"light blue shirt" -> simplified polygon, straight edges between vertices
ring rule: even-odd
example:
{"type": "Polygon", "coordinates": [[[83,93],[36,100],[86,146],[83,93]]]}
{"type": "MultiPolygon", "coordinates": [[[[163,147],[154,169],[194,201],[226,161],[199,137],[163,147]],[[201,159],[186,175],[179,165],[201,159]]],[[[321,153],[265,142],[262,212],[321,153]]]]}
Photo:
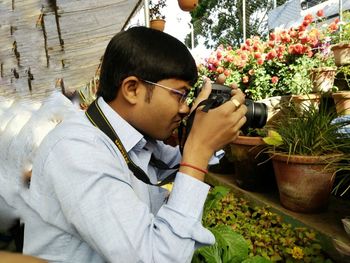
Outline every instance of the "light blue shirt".
{"type": "MultiPolygon", "coordinates": [[[[122,262],[126,263],[141,262],[156,262],[163,263],[190,262],[195,249],[203,245],[213,244],[215,240],[211,232],[204,228],[201,223],[202,210],[209,189],[208,185],[185,174],[178,172],[170,196],[167,190],[159,187],[144,184],[132,174],[118,149],[108,137],[89,122],[83,112],[79,111],[70,118],[65,120],[46,136],[39,149],[33,165],[33,172],[29,196],[26,196],[28,207],[24,216],[25,228],[24,253],[34,255],[52,262],[122,262]]],[[[170,166],[177,164],[181,157],[178,149],[159,142],[147,142],[141,134],[118,115],[103,99],[99,98],[98,102],[102,110],[119,136],[131,159],[146,172],[153,183],[163,178],[164,174],[152,167],[149,162],[152,153],[170,166]]]]}

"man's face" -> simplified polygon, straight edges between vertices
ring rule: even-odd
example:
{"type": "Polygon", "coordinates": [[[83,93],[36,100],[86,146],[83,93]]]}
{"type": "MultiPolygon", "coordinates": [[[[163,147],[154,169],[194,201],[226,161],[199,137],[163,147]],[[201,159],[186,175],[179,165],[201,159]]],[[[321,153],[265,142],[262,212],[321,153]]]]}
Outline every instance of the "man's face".
{"type": "Polygon", "coordinates": [[[186,103],[182,98],[182,94],[187,92],[190,88],[187,82],[175,79],[166,79],[158,82],[154,86],[150,100],[147,100],[147,90],[151,84],[146,82],[148,80],[143,81],[145,93],[145,99],[142,108],[143,117],[139,119],[139,129],[145,134],[155,139],[160,140],[167,139],[180,124],[182,118],[188,114],[190,109],[186,103]]]}

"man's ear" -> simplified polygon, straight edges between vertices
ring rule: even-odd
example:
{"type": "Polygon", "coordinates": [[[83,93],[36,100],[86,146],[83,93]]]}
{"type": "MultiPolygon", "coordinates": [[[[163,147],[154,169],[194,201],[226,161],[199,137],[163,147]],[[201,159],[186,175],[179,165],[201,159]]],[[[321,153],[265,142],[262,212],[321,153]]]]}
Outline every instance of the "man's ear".
{"type": "Polygon", "coordinates": [[[120,92],[122,94],[120,94],[124,99],[125,100],[132,104],[135,104],[140,97],[141,91],[141,82],[137,77],[133,76],[128,76],[130,77],[125,78],[122,83],[121,85],[120,92]]]}

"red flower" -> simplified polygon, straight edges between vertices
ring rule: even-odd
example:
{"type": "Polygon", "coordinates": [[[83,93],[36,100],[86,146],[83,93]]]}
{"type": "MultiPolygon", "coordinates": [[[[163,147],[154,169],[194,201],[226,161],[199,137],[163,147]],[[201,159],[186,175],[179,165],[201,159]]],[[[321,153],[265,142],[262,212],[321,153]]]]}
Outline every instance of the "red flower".
{"type": "Polygon", "coordinates": [[[271,60],[276,57],[277,57],[277,53],[276,50],[273,49],[269,51],[266,57],[267,60],[271,60]]]}
{"type": "Polygon", "coordinates": [[[259,58],[258,60],[257,58],[257,63],[258,65],[262,65],[264,63],[264,59],[263,58],[259,58]]]}
{"type": "Polygon", "coordinates": [[[224,72],[224,74],[226,77],[230,75],[231,73],[232,72],[228,69],[225,69],[224,72]]]}
{"type": "Polygon", "coordinates": [[[318,17],[323,17],[324,15],[324,10],[322,9],[320,10],[318,10],[316,14],[318,17]]]}
{"type": "Polygon", "coordinates": [[[261,53],[255,53],[254,56],[255,59],[257,59],[261,58],[261,53]]]}
{"type": "Polygon", "coordinates": [[[334,22],[333,22],[329,25],[328,29],[332,32],[333,32],[338,30],[338,24],[334,22]]]}
{"type": "Polygon", "coordinates": [[[277,76],[273,76],[271,79],[271,82],[274,84],[276,84],[278,81],[279,80],[277,76]]]}

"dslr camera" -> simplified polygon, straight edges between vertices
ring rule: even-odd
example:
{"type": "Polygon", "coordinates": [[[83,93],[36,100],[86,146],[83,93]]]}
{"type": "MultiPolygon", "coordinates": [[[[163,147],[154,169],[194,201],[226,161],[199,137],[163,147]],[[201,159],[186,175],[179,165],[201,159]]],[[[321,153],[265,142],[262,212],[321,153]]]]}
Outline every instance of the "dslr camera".
{"type": "MultiPolygon", "coordinates": [[[[245,104],[247,108],[247,112],[245,116],[247,120],[243,127],[241,128],[243,132],[249,128],[261,128],[265,126],[267,121],[268,113],[268,109],[266,105],[267,104],[255,102],[250,99],[246,99],[244,104],[245,104]]],[[[213,83],[212,86],[212,91],[208,99],[213,101],[210,108],[214,108],[219,106],[231,99],[231,93],[232,89],[229,87],[221,84],[213,83]]]]}
{"type": "MultiPolygon", "coordinates": [[[[265,126],[267,120],[268,114],[268,109],[265,103],[257,103],[250,99],[246,99],[245,104],[247,108],[246,118],[246,122],[241,129],[243,132],[247,132],[249,128],[261,128],[265,126]]],[[[206,112],[223,104],[231,99],[231,93],[232,89],[229,87],[221,84],[213,83],[212,86],[212,91],[208,99],[201,102],[198,106],[204,106],[202,110],[206,112]]],[[[194,119],[196,111],[193,111],[188,117],[186,121],[185,129],[183,130],[180,126],[179,133],[179,138],[184,144],[183,137],[183,131],[185,134],[185,140],[191,129],[194,119]]]]}

